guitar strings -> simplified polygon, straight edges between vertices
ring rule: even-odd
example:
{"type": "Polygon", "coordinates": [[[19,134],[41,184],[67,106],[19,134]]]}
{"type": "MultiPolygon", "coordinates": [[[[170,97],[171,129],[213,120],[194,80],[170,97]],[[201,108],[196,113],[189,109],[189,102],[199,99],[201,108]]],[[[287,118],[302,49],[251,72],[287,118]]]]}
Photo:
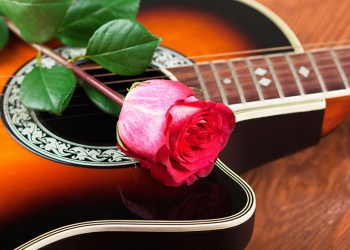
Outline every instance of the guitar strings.
{"type": "MultiPolygon", "coordinates": [[[[167,77],[163,75],[158,75],[160,76],[156,76],[139,78],[126,79],[113,81],[103,82],[103,83],[107,85],[111,85],[125,83],[132,83],[138,81],[146,81],[149,79],[164,79],[167,77]]],[[[286,78],[285,73],[287,73],[291,74],[291,71],[287,68],[289,67],[285,67],[284,70],[280,70],[279,73],[282,76],[277,78],[281,81],[287,80],[291,79],[287,77],[286,78]]],[[[330,65],[322,66],[318,67],[319,70],[326,70],[334,67],[334,64],[328,64],[330,65]]],[[[240,74],[239,77],[242,78],[251,78],[251,74],[249,73],[247,74],[240,74]]],[[[246,67],[236,67],[235,69],[236,71],[243,70],[248,71],[246,67]]],[[[116,74],[110,73],[102,74],[102,75],[107,76],[113,76],[116,74]]],[[[74,95],[73,99],[74,98],[78,98],[84,96],[82,95],[74,95]]],[[[126,92],[129,90],[125,89],[119,89],[120,92],[126,92]]],[[[342,66],[350,66],[350,63],[343,63],[342,66]]],[[[98,75],[93,75],[91,76],[97,77],[102,76],[97,74],[98,75]]],[[[4,96],[3,92],[0,96],[4,96]]],[[[339,58],[342,59],[342,57],[339,58]]],[[[326,58],[325,56],[324,59],[326,58]]],[[[22,76],[17,76],[20,77],[22,76]]]]}
{"type": "MultiPolygon", "coordinates": [[[[125,83],[129,82],[132,83],[135,81],[146,80],[150,78],[134,78],[135,79],[126,79],[114,81],[104,82],[104,84],[109,85],[117,84],[121,83],[125,83]]],[[[264,93],[267,94],[272,93],[270,92],[275,92],[275,90],[273,87],[272,91],[269,87],[268,89],[264,89],[264,93]]],[[[241,73],[240,78],[251,78],[251,74],[242,74],[241,73]]],[[[291,74],[290,70],[287,68],[286,70],[280,71],[281,76],[282,75],[287,72],[291,74]]],[[[151,78],[154,79],[162,79],[165,77],[162,75],[160,76],[152,76],[151,78]]],[[[324,70],[330,68],[329,65],[321,67],[318,67],[319,70],[324,70]]],[[[86,95],[79,94],[78,95],[74,95],[73,99],[79,98],[84,96],[86,95]]],[[[289,80],[291,79],[287,77],[285,78],[281,77],[278,78],[280,81],[289,80]]],[[[119,89],[120,92],[127,92],[127,89],[119,89]]],[[[344,66],[350,66],[350,63],[345,63],[347,64],[341,64],[344,66]]],[[[111,73],[108,73],[104,75],[106,75],[111,76],[115,74],[111,73]]],[[[237,67],[236,70],[237,71],[241,69],[243,69],[243,67],[241,68],[237,67]]],[[[75,104],[78,106],[84,104],[75,104]]],[[[74,108],[74,105],[69,106],[74,108]]],[[[244,69],[248,69],[245,66],[244,69]]],[[[4,94],[0,94],[1,97],[4,94]]],[[[243,85],[242,88],[245,84],[241,84],[243,85]]],[[[318,83],[318,81],[315,82],[318,83]]]]}
{"type": "MultiPolygon", "coordinates": [[[[81,118],[85,117],[94,116],[99,116],[104,113],[101,111],[97,112],[80,114],[65,115],[59,116],[53,116],[49,118],[45,118],[39,119],[43,122],[52,121],[64,120],[68,119],[77,118],[81,117],[81,118]]],[[[83,104],[70,105],[69,107],[72,109],[87,106],[87,107],[92,104],[90,103],[85,103],[83,104]]],[[[1,107],[3,108],[7,108],[8,104],[5,104],[1,107]]],[[[236,98],[240,99],[239,95],[237,94],[236,98]]],[[[4,112],[0,110],[0,115],[4,114],[2,113],[4,112]]],[[[237,104],[242,102],[239,101],[237,104]]],[[[266,94],[264,91],[264,95],[266,94]]],[[[235,101],[234,103],[231,104],[235,104],[235,101]]],[[[274,98],[269,98],[272,99],[274,98]]]]}
{"type": "MultiPolygon", "coordinates": [[[[74,118],[81,117],[85,117],[99,115],[101,114],[101,112],[98,112],[94,113],[82,114],[76,115],[78,114],[72,115],[60,116],[42,119],[42,121],[48,121],[61,120],[74,118]]],[[[82,103],[78,104],[70,105],[70,108],[77,108],[85,106],[91,105],[91,103],[82,103]]],[[[274,87],[271,91],[271,89],[265,89],[264,92],[264,96],[265,94],[267,95],[275,92],[276,90],[274,87]]],[[[118,81],[110,82],[107,84],[111,84],[125,82],[125,80],[120,80],[118,81]]],[[[280,81],[284,81],[282,80],[285,79],[289,80],[291,78],[279,78],[280,81]]],[[[81,97],[86,95],[76,95],[74,97],[76,98],[81,97]]],[[[316,80],[314,83],[318,84],[318,83],[317,79],[313,79],[316,80]]],[[[330,67],[321,67],[324,69],[328,68],[330,67]]],[[[250,73],[245,76],[250,77],[250,73]]],[[[350,66],[350,64],[346,64],[346,66],[350,66]]],[[[125,88],[124,90],[120,90],[123,91],[127,91],[125,88]]],[[[5,104],[4,107],[7,107],[7,104],[5,104]]],[[[159,76],[163,78],[165,76],[159,76]]],[[[131,81],[133,80],[128,80],[131,81]]]]}
{"type": "MultiPolygon", "coordinates": [[[[161,79],[167,77],[164,75],[158,75],[160,76],[155,75],[150,77],[142,77],[126,79],[106,82],[103,83],[107,85],[122,83],[129,83],[145,81],[149,79],[161,79]]],[[[200,63],[195,63],[191,65],[187,65],[171,67],[163,68],[168,70],[184,67],[193,67],[194,64],[201,65],[199,64],[204,64],[207,62],[198,62],[200,63]]],[[[102,77],[115,76],[115,74],[110,72],[106,72],[108,73],[93,74],[90,76],[97,77],[102,77]]],[[[7,79],[23,77],[25,75],[4,75],[0,77],[0,79],[7,79]]],[[[334,66],[334,62],[330,64],[323,64],[322,66],[318,66],[318,69],[323,70],[334,66]]],[[[146,70],[145,73],[156,72],[161,72],[162,68],[152,68],[146,70]]],[[[102,69],[101,65],[96,67],[82,68],[85,70],[98,69],[102,69]]],[[[249,68],[244,66],[242,67],[235,67],[235,71],[245,70],[249,68]]],[[[243,78],[247,78],[251,77],[251,74],[242,74],[238,76],[243,78]]],[[[233,61],[244,62],[237,59],[233,58],[223,60],[222,62],[231,60],[233,61]]],[[[284,70],[278,71],[282,74],[290,71],[287,66],[284,70]]],[[[272,55],[260,55],[255,58],[264,58],[272,55]]],[[[328,59],[330,58],[327,56],[322,56],[317,60],[328,59]]],[[[338,59],[341,60],[347,58],[347,56],[344,57],[338,56],[338,59]]],[[[307,58],[304,60],[298,60],[299,63],[303,61],[305,62],[309,62],[307,58]]],[[[277,67],[283,64],[275,63],[274,62],[274,66],[277,67]]],[[[343,63],[342,66],[349,66],[349,63],[343,63]]],[[[4,87],[8,84],[6,83],[1,86],[0,87],[4,87]]],[[[290,54],[294,55],[296,54],[290,51],[290,54]]],[[[283,65],[287,65],[284,62],[283,65]]]]}
{"type": "MultiPolygon", "coordinates": [[[[150,77],[142,77],[126,79],[116,81],[104,82],[106,84],[114,84],[118,83],[146,81],[146,80],[155,78],[160,79],[167,76],[162,75],[150,77]]],[[[159,72],[163,69],[169,70],[184,67],[191,67],[195,64],[200,65],[208,62],[198,62],[193,64],[163,68],[156,68],[146,69],[145,73],[155,72],[159,72]]],[[[97,77],[105,77],[117,75],[108,71],[107,73],[93,74],[90,76],[97,77]]],[[[1,75],[0,79],[7,79],[23,77],[25,75],[1,75]]],[[[229,59],[220,60],[216,61],[213,61],[213,63],[219,63],[220,61],[224,62],[227,61],[231,61],[244,62],[239,60],[241,58],[231,58],[229,59]]],[[[273,55],[258,55],[253,59],[265,58],[271,56],[278,55],[277,53],[273,55]]],[[[328,68],[334,65],[333,63],[331,64],[324,64],[317,68],[322,69],[328,68]]],[[[85,70],[100,69],[104,69],[100,66],[93,67],[83,68],[85,70]]],[[[236,71],[248,69],[245,66],[243,67],[235,67],[236,71]]],[[[317,60],[328,59],[330,58],[327,56],[322,56],[317,60]]],[[[348,58],[348,56],[342,57],[338,55],[338,59],[340,60],[348,58]]],[[[245,75],[240,75],[240,77],[250,77],[250,73],[245,75]]],[[[309,62],[309,59],[299,60],[299,62],[303,61],[305,62],[309,62]]],[[[284,71],[279,72],[283,73],[289,72],[288,68],[284,71]]],[[[275,67],[283,64],[275,63],[274,64],[275,67]]],[[[7,83],[0,85],[1,88],[7,85],[7,83]]],[[[287,54],[298,55],[292,52],[291,52],[287,54]]],[[[347,66],[350,64],[344,63],[343,66],[347,66]]],[[[283,65],[287,65],[284,62],[283,65]]],[[[318,51],[321,52],[323,51],[318,51]]]]}
{"type": "MultiPolygon", "coordinates": [[[[283,50],[292,49],[292,46],[282,46],[284,47],[279,47],[273,48],[263,49],[244,51],[225,53],[207,55],[199,56],[194,56],[190,57],[191,59],[196,58],[201,58],[214,57],[232,55],[246,54],[251,53],[255,53],[270,52],[279,50],[279,51],[283,50]]],[[[121,80],[115,81],[105,82],[105,84],[113,84],[138,81],[142,81],[150,78],[135,78],[133,79],[121,80]]],[[[339,41],[330,41],[332,42],[320,43],[310,44],[302,47],[306,48],[304,47],[318,46],[321,44],[325,45],[326,44],[335,43],[339,43],[339,41]]],[[[112,73],[104,73],[102,74],[101,74],[92,75],[96,77],[109,76],[115,75],[112,73]]],[[[101,69],[103,68],[97,65],[92,67],[84,68],[86,70],[97,69],[101,69]]],[[[49,118],[47,118],[51,120],[58,119],[67,119],[71,117],[65,116],[65,117],[49,118]]],[[[80,106],[89,105],[90,104],[77,104],[75,105],[70,106],[72,107],[76,107],[80,106]]],[[[160,76],[154,76],[150,77],[153,79],[158,78],[164,78],[164,75],[160,76]]],[[[12,78],[17,76],[0,76],[0,78],[12,78]]],[[[159,69],[148,69],[147,71],[149,72],[154,71],[159,71],[159,69]]],[[[245,75],[240,75],[240,77],[252,77],[250,76],[252,75],[249,74],[245,75]]],[[[245,69],[246,69],[246,67],[242,67],[242,68],[237,67],[236,70],[245,69]]],[[[328,67],[326,66],[322,67],[319,67],[319,69],[324,69],[328,67]]],[[[341,64],[344,66],[348,66],[350,64],[341,64]]],[[[349,40],[345,40],[341,42],[349,42],[349,40]]],[[[263,57],[265,56],[257,55],[257,57],[263,57]]],[[[88,115],[96,115],[94,114],[85,114],[88,115]]],[[[80,95],[76,96],[75,97],[81,97],[81,95],[79,96],[80,95]]],[[[282,81],[284,79],[278,78],[282,81]]],[[[293,52],[289,52],[289,53],[294,54],[293,52]]],[[[288,69],[286,71],[290,72],[288,69]]],[[[2,95],[4,94],[0,94],[0,96],[2,95]]],[[[95,114],[99,114],[101,113],[97,113],[95,114]]],[[[338,58],[341,59],[341,57],[338,58]]],[[[321,59],[323,58],[318,58],[321,59]]],[[[84,116],[86,115],[81,115],[84,116]]]]}

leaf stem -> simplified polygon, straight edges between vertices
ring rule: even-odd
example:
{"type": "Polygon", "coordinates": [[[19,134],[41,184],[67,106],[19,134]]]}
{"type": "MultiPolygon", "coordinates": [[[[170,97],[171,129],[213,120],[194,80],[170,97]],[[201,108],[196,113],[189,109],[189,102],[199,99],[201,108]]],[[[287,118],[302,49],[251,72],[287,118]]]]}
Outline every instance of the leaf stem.
{"type": "Polygon", "coordinates": [[[88,57],[84,55],[79,55],[74,57],[70,59],[69,58],[69,62],[70,62],[74,63],[80,59],[88,59],[88,57]]]}
{"type": "MultiPolygon", "coordinates": [[[[73,63],[67,60],[59,54],[54,51],[50,48],[42,44],[27,43],[41,53],[48,56],[60,64],[70,69],[74,72],[76,76],[80,78],[103,94],[117,104],[123,106],[124,96],[116,92],[100,81],[89,74],[73,63]]],[[[12,32],[21,38],[20,32],[13,22],[6,18],[7,25],[12,32]]]]}
{"type": "Polygon", "coordinates": [[[37,53],[36,60],[37,64],[40,68],[42,66],[41,61],[42,55],[40,51],[37,53]]]}

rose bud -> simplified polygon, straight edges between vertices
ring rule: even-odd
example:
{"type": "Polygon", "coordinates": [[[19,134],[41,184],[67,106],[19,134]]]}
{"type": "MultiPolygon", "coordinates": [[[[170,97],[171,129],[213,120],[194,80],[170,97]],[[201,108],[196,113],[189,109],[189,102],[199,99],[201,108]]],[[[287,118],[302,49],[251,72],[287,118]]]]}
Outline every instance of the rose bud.
{"type": "Polygon", "coordinates": [[[126,96],[119,118],[117,128],[118,144],[122,151],[138,160],[143,167],[147,168],[155,179],[168,186],[178,186],[184,183],[190,185],[201,177],[206,177],[212,170],[219,153],[226,145],[229,137],[233,130],[235,123],[235,116],[232,110],[224,104],[218,103],[201,101],[194,97],[194,91],[182,83],[169,80],[150,80],[146,82],[135,84],[126,96]]]}

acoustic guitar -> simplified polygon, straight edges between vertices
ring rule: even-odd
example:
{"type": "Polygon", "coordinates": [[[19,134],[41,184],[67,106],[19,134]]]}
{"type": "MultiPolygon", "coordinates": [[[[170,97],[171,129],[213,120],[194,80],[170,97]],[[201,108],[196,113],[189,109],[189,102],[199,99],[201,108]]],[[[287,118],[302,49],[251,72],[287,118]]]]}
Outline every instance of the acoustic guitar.
{"type": "MultiPolygon", "coordinates": [[[[167,188],[155,182],[144,169],[135,165],[133,160],[120,152],[115,146],[115,119],[100,112],[88,101],[81,90],[77,90],[69,107],[61,117],[55,117],[48,114],[27,110],[19,101],[18,90],[24,75],[35,65],[35,50],[13,37],[9,45],[1,54],[1,82],[3,89],[1,99],[0,152],[0,223],[0,249],[135,249],[139,247],[159,249],[242,249],[247,245],[251,236],[254,222],[255,200],[253,191],[237,174],[276,158],[317,143],[321,135],[326,133],[335,126],[327,124],[324,99],[349,95],[348,47],[304,52],[297,39],[285,24],[274,14],[256,2],[223,0],[217,2],[186,0],[173,2],[152,0],[142,3],[138,19],[154,33],[164,38],[162,45],[157,51],[151,66],[142,76],[122,78],[82,61],[80,66],[122,94],[131,83],[140,79],[161,78],[177,79],[199,90],[197,98],[226,103],[236,112],[238,120],[235,132],[211,175],[189,187],[167,188]]],[[[80,49],[58,47],[56,51],[69,58],[81,53],[80,49]]],[[[56,62],[44,57],[43,62],[48,67],[56,62]]]]}

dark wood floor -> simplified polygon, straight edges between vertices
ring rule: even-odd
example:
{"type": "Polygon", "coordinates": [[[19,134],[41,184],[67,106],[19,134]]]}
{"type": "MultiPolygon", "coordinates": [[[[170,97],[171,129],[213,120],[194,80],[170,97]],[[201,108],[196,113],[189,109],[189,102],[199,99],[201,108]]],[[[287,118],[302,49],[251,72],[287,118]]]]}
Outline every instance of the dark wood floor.
{"type": "Polygon", "coordinates": [[[250,184],[256,193],[257,205],[255,229],[248,249],[350,249],[350,118],[322,140],[320,144],[303,151],[268,164],[253,170],[243,175],[244,179],[250,184]]]}
{"type": "MultiPolygon", "coordinates": [[[[255,190],[257,200],[256,223],[252,239],[247,249],[350,249],[350,116],[341,125],[321,140],[320,144],[252,170],[242,176],[255,190]]],[[[336,40],[350,39],[350,0],[339,1],[329,0],[282,1],[278,0],[258,0],[283,18],[294,31],[303,44],[336,40]]]]}

